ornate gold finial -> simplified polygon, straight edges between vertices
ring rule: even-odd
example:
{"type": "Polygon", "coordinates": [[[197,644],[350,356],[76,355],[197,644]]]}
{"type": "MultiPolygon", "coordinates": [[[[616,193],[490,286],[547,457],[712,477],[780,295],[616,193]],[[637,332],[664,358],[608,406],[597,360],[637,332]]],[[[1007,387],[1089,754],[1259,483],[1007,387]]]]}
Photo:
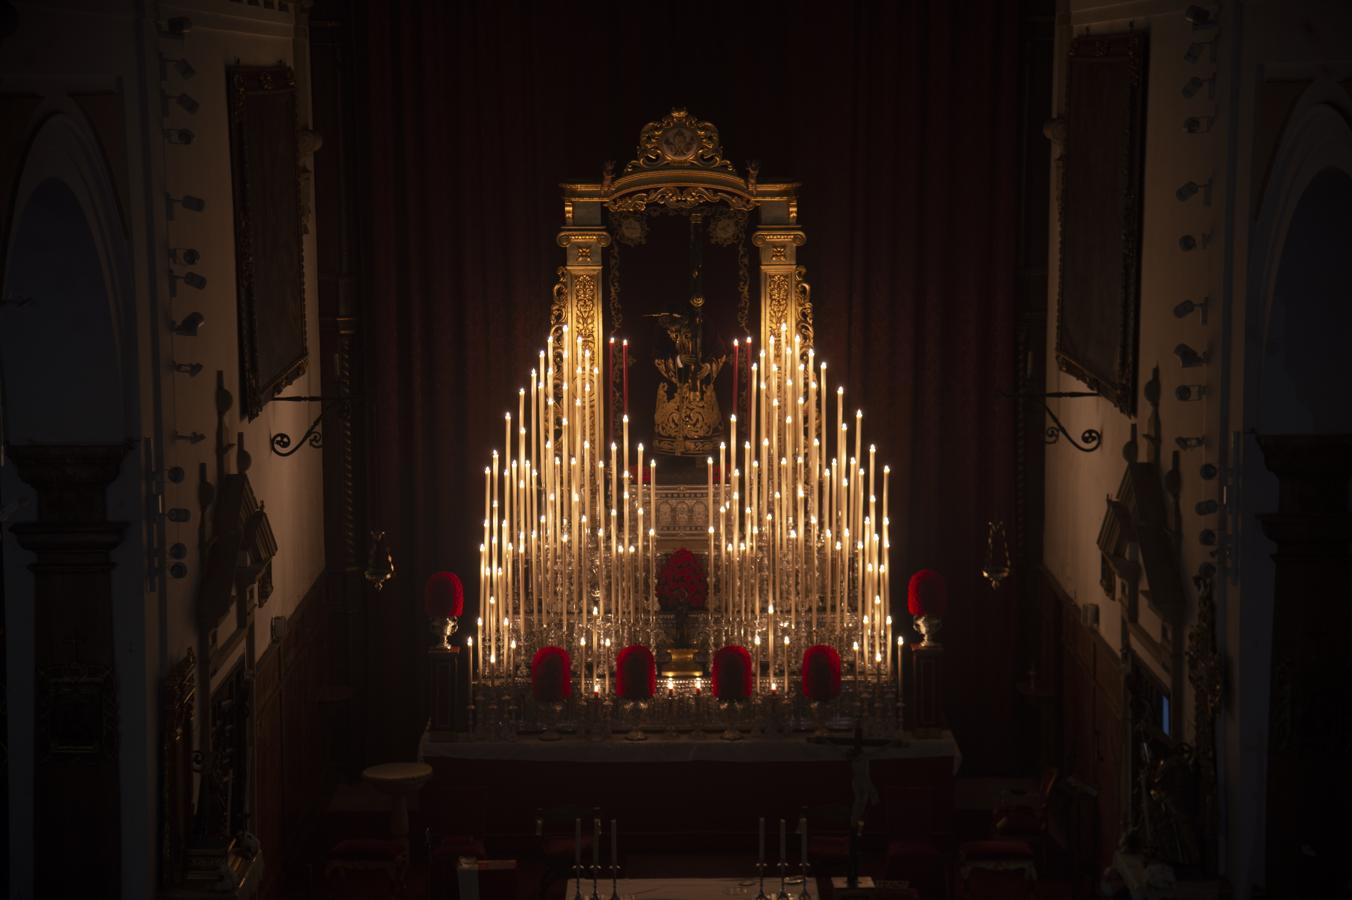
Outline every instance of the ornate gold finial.
{"type": "Polygon", "coordinates": [[[661,120],[646,124],[640,134],[637,157],[625,166],[625,174],[650,169],[668,167],[714,169],[735,173],[732,164],[723,158],[718,130],[713,124],[690,116],[685,109],[677,108],[661,120]]]}

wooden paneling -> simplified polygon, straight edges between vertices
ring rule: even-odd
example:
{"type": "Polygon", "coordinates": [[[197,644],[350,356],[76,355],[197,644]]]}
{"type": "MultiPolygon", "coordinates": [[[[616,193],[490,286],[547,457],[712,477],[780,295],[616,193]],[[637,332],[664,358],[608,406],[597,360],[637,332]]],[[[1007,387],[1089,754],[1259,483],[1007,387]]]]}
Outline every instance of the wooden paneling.
{"type": "Polygon", "coordinates": [[[258,662],[254,691],[255,829],[267,858],[263,896],[278,896],[282,884],[293,886],[303,881],[304,863],[310,849],[303,843],[332,786],[328,777],[331,767],[325,763],[331,749],[326,738],[319,697],[337,669],[342,646],[341,617],[328,576],[318,578],[290,618],[284,638],[272,644],[258,662]]]}
{"type": "Polygon", "coordinates": [[[1079,608],[1044,570],[1041,607],[1044,616],[1060,621],[1059,661],[1061,694],[1059,699],[1062,745],[1059,769],[1097,790],[1097,832],[1092,836],[1099,866],[1109,862],[1121,832],[1124,739],[1123,676],[1118,656],[1096,631],[1081,624],[1079,608]]]}

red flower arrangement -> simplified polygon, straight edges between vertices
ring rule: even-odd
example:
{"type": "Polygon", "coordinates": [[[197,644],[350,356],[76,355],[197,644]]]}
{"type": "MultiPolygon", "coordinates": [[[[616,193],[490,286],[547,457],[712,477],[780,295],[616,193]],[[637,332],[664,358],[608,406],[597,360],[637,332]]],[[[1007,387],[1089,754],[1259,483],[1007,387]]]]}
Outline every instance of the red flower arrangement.
{"type": "Polygon", "coordinates": [[[908,610],[912,616],[933,616],[942,618],[946,611],[947,601],[946,586],[943,576],[935,570],[923,569],[916,572],[908,582],[908,610]]]}
{"type": "Polygon", "coordinates": [[[654,695],[656,687],[656,672],[654,656],[650,649],[643,645],[633,644],[620,650],[616,658],[616,693],[621,699],[638,701],[650,699],[654,695]]]}
{"type": "Polygon", "coordinates": [[[432,619],[458,618],[463,614],[464,598],[462,583],[455,573],[443,571],[432,574],[425,584],[423,601],[426,615],[432,619]]]}
{"type": "Polygon", "coordinates": [[[662,609],[671,610],[684,606],[694,610],[702,610],[706,606],[708,590],[708,580],[698,560],[690,550],[682,547],[668,557],[658,577],[657,598],[662,609]]]}
{"type": "Polygon", "coordinates": [[[810,647],[805,651],[802,666],[802,689],[805,696],[811,701],[824,702],[835,699],[841,691],[841,662],[839,654],[832,646],[819,644],[810,647]]]}
{"type": "Polygon", "coordinates": [[[537,701],[547,703],[563,702],[571,693],[572,685],[570,656],[564,648],[556,646],[546,646],[539,649],[533,656],[530,666],[533,694],[537,701]]]}
{"type": "Polygon", "coordinates": [[[753,691],[753,680],[751,656],[747,648],[739,645],[730,645],[722,648],[715,653],[712,666],[712,690],[715,698],[721,700],[736,701],[748,699],[753,691]]]}

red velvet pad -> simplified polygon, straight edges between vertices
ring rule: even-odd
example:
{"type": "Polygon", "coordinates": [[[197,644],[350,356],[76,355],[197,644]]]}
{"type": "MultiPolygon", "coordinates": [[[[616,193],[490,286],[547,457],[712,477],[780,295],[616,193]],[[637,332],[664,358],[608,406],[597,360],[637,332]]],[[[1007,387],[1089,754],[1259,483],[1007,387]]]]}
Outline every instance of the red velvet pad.
{"type": "Polygon", "coordinates": [[[443,837],[429,852],[429,857],[433,859],[457,859],[461,857],[472,857],[478,859],[487,858],[487,852],[482,842],[472,837],[452,835],[443,837]]]}
{"type": "Polygon", "coordinates": [[[908,610],[912,616],[936,616],[941,617],[946,613],[947,601],[946,585],[943,576],[935,570],[923,569],[916,572],[911,578],[908,585],[908,610]]]}
{"type": "Polygon", "coordinates": [[[738,645],[730,645],[722,648],[715,654],[712,665],[712,689],[714,697],[720,700],[737,701],[749,698],[753,691],[752,663],[750,654],[746,647],[738,645]]]}
{"type": "Polygon", "coordinates": [[[372,861],[379,862],[396,860],[404,854],[404,845],[398,840],[373,838],[343,839],[330,850],[329,857],[333,859],[355,861],[372,861]]]}
{"type": "Polygon", "coordinates": [[[986,840],[963,843],[960,849],[960,855],[963,860],[969,862],[974,860],[1015,859],[1033,858],[1034,853],[1032,847],[1027,842],[1016,840],[986,840]]]}
{"type": "Polygon", "coordinates": [[[457,618],[463,614],[464,600],[463,589],[460,579],[454,573],[444,571],[435,573],[429,577],[425,585],[423,599],[425,612],[429,618],[436,619],[457,618]]]}
{"type": "Polygon", "coordinates": [[[654,694],[656,687],[655,659],[650,649],[643,645],[634,644],[621,649],[616,658],[616,694],[623,700],[649,700],[654,694]]]}
{"type": "Polygon", "coordinates": [[[841,691],[841,662],[839,654],[832,646],[820,644],[809,647],[805,652],[802,665],[802,691],[809,700],[817,702],[825,702],[835,699],[841,691]]]}
{"type": "Polygon", "coordinates": [[[539,649],[531,660],[531,674],[533,693],[537,701],[549,703],[564,701],[571,693],[572,685],[570,656],[564,648],[556,646],[547,646],[539,649]]]}

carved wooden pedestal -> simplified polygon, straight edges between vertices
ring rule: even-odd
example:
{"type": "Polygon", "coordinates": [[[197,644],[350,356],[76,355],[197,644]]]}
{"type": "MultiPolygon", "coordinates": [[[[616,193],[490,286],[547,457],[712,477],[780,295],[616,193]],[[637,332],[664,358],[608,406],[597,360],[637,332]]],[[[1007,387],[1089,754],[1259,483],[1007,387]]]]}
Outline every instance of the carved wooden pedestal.
{"type": "Polygon", "coordinates": [[[944,728],[945,718],[943,712],[942,659],[943,647],[936,644],[928,646],[918,644],[911,645],[912,657],[912,691],[908,713],[908,723],[916,732],[935,731],[944,728]]]}
{"type": "Polygon", "coordinates": [[[467,713],[468,699],[467,680],[461,672],[462,658],[468,659],[459,646],[441,647],[434,646],[428,649],[429,695],[429,739],[435,741],[453,740],[456,734],[467,731],[467,713]]]}

